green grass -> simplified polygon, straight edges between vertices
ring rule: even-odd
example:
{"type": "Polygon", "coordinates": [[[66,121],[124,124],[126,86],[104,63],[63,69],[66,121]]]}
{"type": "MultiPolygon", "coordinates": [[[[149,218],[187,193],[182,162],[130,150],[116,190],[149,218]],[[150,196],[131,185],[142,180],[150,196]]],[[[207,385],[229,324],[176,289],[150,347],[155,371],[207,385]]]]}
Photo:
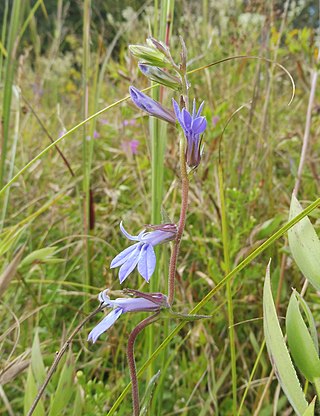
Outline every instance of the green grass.
{"type": "MultiPolygon", "coordinates": [[[[292,287],[302,288],[302,278],[291,258],[285,237],[289,206],[299,162],[310,87],[308,68],[314,67],[315,47],[312,28],[295,29],[295,11],[291,9],[279,40],[282,20],[270,11],[255,6],[214,9],[208,1],[199,2],[199,7],[178,2],[165,2],[159,5],[157,22],[150,3],[135,2],[132,7],[141,13],[136,19],[124,6],[122,19],[114,20],[90,1],[81,2],[82,21],[72,21],[67,1],[44,2],[13,2],[12,8],[1,5],[0,92],[2,127],[1,192],[0,277],[4,275],[20,247],[25,246],[22,259],[35,252],[35,258],[18,266],[0,300],[1,333],[0,414],[24,415],[55,355],[67,337],[82,319],[98,305],[96,297],[101,289],[121,290],[116,271],[109,268],[111,259],[128,245],[119,230],[120,219],[133,235],[152,220],[159,221],[162,206],[171,219],[178,221],[180,200],[178,131],[170,126],[166,138],[161,128],[149,130],[148,119],[126,99],[131,83],[141,89],[150,86],[137,70],[137,63],[128,50],[128,44],[143,44],[151,29],[163,35],[167,19],[162,4],[175,9],[169,45],[179,60],[179,33],[187,44],[191,71],[230,56],[248,55],[277,60],[292,74],[296,84],[296,96],[290,107],[291,81],[279,67],[254,59],[231,60],[191,74],[190,96],[205,101],[205,114],[209,123],[201,166],[191,175],[188,217],[179,257],[174,310],[189,313],[192,309],[213,318],[188,323],[171,320],[156,322],[152,331],[138,337],[136,345],[137,367],[144,369],[139,379],[141,397],[151,376],[161,367],[161,375],[151,408],[160,415],[234,415],[252,415],[260,405],[259,415],[271,415],[277,384],[274,380],[259,405],[271,367],[264,345],[262,321],[262,292],[266,265],[272,256],[272,286],[277,292],[277,282],[281,281],[279,315],[284,317],[292,287]],[[265,26],[241,26],[246,11],[266,16],[265,26]],[[232,115],[223,137],[223,182],[218,170],[219,136],[232,115]],[[89,226],[92,191],[95,220],[94,229],[89,226]],[[130,153],[129,141],[139,140],[138,154],[130,153]],[[56,143],[72,169],[73,177],[56,147],[56,143]],[[284,271],[280,269],[283,254],[288,255],[284,271]],[[68,132],[57,141],[64,127],[68,132]],[[36,250],[50,248],[46,255],[36,250]]],[[[94,345],[88,344],[85,337],[101,316],[97,316],[76,335],[69,353],[48,385],[41,404],[48,410],[54,397],[59,414],[74,415],[72,402],[77,404],[77,415],[87,415],[130,414],[131,404],[128,385],[129,381],[125,347],[129,332],[146,314],[126,314],[94,345]],[[64,378],[70,399],[60,411],[59,384],[64,378]]],[[[318,164],[319,144],[318,137],[319,123],[315,107],[312,119],[309,147],[299,194],[303,207],[309,206],[319,195],[318,164]]],[[[135,271],[127,280],[126,287],[166,291],[168,250],[161,246],[158,253],[159,269],[157,279],[147,287],[135,271]]],[[[319,300],[311,287],[305,297],[317,323],[319,319],[319,300]]],[[[281,391],[278,403],[279,415],[290,407],[281,391]]],[[[315,210],[309,215],[318,229],[318,214],[315,210]]],[[[164,95],[164,105],[171,107],[171,93],[164,95]]],[[[306,390],[308,401],[315,393],[310,384],[306,390]]]]}

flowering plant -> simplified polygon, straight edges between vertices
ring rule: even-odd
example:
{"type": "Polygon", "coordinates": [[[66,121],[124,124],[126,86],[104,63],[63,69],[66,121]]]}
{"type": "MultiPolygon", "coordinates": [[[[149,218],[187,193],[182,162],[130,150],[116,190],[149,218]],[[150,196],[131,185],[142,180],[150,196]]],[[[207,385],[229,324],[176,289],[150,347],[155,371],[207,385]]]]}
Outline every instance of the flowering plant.
{"type": "Polygon", "coordinates": [[[179,140],[180,152],[181,207],[178,224],[168,223],[157,225],[149,225],[137,235],[128,234],[121,221],[120,226],[121,232],[126,238],[134,243],[119,253],[111,262],[110,268],[119,268],[119,278],[121,285],[136,268],[143,278],[148,284],[156,268],[156,258],[154,247],[167,242],[173,241],[169,266],[168,287],[168,296],[161,293],[145,293],[130,289],[126,289],[126,294],[133,295],[133,298],[118,298],[112,301],[108,295],[108,291],[100,292],[99,299],[101,308],[112,308],[111,312],[89,332],[88,340],[95,342],[101,334],[108,330],[122,314],[134,312],[148,312],[153,314],[139,323],[130,334],[128,341],[127,355],[132,384],[133,416],[139,416],[140,412],[139,393],[134,354],[134,345],[136,337],[146,326],[151,324],[161,317],[189,320],[199,319],[205,317],[198,315],[185,315],[181,313],[176,313],[171,310],[175,294],[175,279],[180,245],[186,221],[188,202],[189,178],[188,167],[194,169],[198,167],[201,161],[203,135],[207,127],[206,117],[202,115],[204,101],[196,110],[196,102],[194,98],[192,112],[188,110],[190,84],[187,79],[186,64],[187,53],[185,45],[181,38],[182,50],[180,64],[176,64],[172,57],[168,46],[150,37],[145,45],[134,45],[130,46],[131,53],[140,60],[139,67],[142,73],[151,80],[170,88],[174,91],[179,91],[179,98],[180,106],[174,98],[172,101],[173,105],[172,109],[167,108],[157,101],[132,86],[129,90],[132,102],[141,110],[151,116],[174,125],[178,122],[184,131],[179,140]]]}

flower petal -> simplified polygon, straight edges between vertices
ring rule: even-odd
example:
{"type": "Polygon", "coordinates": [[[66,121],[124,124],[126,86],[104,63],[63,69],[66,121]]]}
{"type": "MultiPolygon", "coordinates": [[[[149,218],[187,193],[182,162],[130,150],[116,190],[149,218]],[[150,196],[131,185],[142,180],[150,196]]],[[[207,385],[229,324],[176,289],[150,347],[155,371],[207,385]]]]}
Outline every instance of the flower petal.
{"type": "Polygon", "coordinates": [[[134,250],[121,267],[119,271],[119,277],[120,283],[124,283],[123,282],[134,269],[136,266],[139,260],[141,253],[141,249],[143,248],[143,244],[139,243],[134,250]]]}
{"type": "Polygon", "coordinates": [[[200,116],[204,105],[204,101],[203,101],[200,106],[199,108],[196,116],[199,117],[200,116]]]}
{"type": "Polygon", "coordinates": [[[191,127],[192,122],[192,118],[189,112],[184,108],[182,110],[182,118],[184,123],[185,129],[189,130],[191,127]]]}
{"type": "Polygon", "coordinates": [[[155,269],[156,263],[156,258],[153,247],[151,244],[146,244],[143,248],[139,259],[138,266],[138,271],[141,275],[146,281],[147,282],[149,282],[150,278],[152,275],[155,269]]]}
{"type": "Polygon", "coordinates": [[[99,336],[110,328],[120,316],[123,312],[124,311],[120,308],[115,308],[117,309],[112,310],[102,321],[95,326],[88,336],[88,341],[92,341],[92,343],[95,343],[99,336]]]}
{"type": "Polygon", "coordinates": [[[193,105],[192,118],[195,119],[196,117],[196,102],[195,97],[193,101],[193,105]]]}
{"type": "Polygon", "coordinates": [[[132,253],[137,247],[140,243],[139,242],[135,244],[131,246],[130,246],[118,254],[112,261],[110,265],[110,268],[113,268],[118,267],[125,263],[132,253]]]}
{"type": "Polygon", "coordinates": [[[199,134],[203,133],[207,126],[207,122],[205,117],[199,117],[194,120],[193,119],[192,126],[192,132],[195,134],[199,134]]]}
{"type": "Polygon", "coordinates": [[[174,110],[176,116],[180,124],[182,125],[181,113],[178,103],[173,99],[172,99],[174,110]]]}
{"type": "Polygon", "coordinates": [[[123,225],[123,224],[122,220],[120,223],[120,227],[121,231],[129,240],[134,241],[139,241],[139,240],[138,236],[134,236],[128,233],[125,229],[123,225]]]}

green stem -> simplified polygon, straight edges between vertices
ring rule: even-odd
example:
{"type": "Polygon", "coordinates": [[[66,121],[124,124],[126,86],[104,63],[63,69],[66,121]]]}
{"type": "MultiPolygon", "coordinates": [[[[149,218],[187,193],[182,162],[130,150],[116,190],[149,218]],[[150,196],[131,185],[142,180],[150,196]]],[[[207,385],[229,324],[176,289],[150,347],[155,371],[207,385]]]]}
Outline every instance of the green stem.
{"type": "Polygon", "coordinates": [[[0,164],[0,186],[3,185],[6,174],[7,151],[9,142],[9,134],[11,114],[11,109],[12,93],[14,81],[14,77],[17,64],[16,59],[17,49],[19,40],[18,37],[19,24],[20,24],[23,7],[20,0],[15,0],[11,6],[11,14],[9,28],[7,47],[7,54],[5,64],[4,85],[3,89],[2,112],[1,116],[2,124],[2,140],[0,144],[1,155],[0,164]]]}
{"type": "MultiPolygon", "coordinates": [[[[229,332],[230,346],[231,362],[232,384],[233,406],[233,413],[235,416],[237,409],[237,381],[236,358],[235,337],[234,322],[233,305],[231,285],[230,279],[226,284],[227,306],[228,314],[229,332]]],[[[228,233],[227,217],[226,212],[224,189],[223,171],[221,159],[218,166],[219,188],[221,211],[222,237],[224,255],[225,271],[227,275],[230,271],[230,251],[228,233]]]]}
{"type": "Polygon", "coordinates": [[[256,359],[252,370],[248,381],[243,395],[241,400],[239,408],[237,412],[237,416],[241,416],[242,412],[241,414],[242,408],[244,403],[248,392],[252,382],[254,376],[261,358],[262,354],[266,344],[266,342],[267,341],[263,340],[258,355],[256,359]]]}
{"type": "MultiPolygon", "coordinates": [[[[82,85],[83,93],[82,110],[83,118],[87,118],[89,110],[89,77],[90,55],[90,20],[91,0],[85,0],[83,7],[83,50],[82,73],[82,85]]],[[[89,233],[90,225],[90,172],[91,168],[90,159],[90,150],[92,138],[90,137],[88,125],[84,125],[83,130],[82,150],[83,152],[82,162],[83,174],[83,221],[83,233],[86,237],[89,233]]],[[[84,237],[83,244],[84,242],[84,285],[86,286],[90,285],[90,243],[88,238],[84,237]]]]}
{"type": "MultiPolygon", "coordinates": [[[[208,303],[215,294],[225,286],[227,282],[233,278],[238,273],[242,270],[255,259],[270,246],[287,232],[291,228],[320,205],[320,198],[318,198],[298,215],[283,226],[256,249],[240,263],[217,284],[188,314],[195,314],[208,303]]],[[[154,361],[162,351],[187,323],[185,320],[176,326],[167,337],[143,365],[140,369],[137,374],[138,377],[149,367],[150,363],[154,361]]],[[[124,389],[106,416],[112,416],[130,389],[131,383],[129,383],[124,389]]]]}

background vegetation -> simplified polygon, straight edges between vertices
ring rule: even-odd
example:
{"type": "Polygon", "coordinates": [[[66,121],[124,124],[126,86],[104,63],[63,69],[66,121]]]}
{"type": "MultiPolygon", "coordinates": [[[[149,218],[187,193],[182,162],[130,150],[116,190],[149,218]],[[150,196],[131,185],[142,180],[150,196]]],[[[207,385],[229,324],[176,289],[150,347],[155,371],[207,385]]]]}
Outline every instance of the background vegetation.
{"type": "MultiPolygon", "coordinates": [[[[205,100],[205,114],[209,123],[202,163],[191,180],[190,203],[187,225],[181,248],[175,309],[187,312],[209,292],[225,275],[217,169],[219,136],[231,115],[244,106],[231,120],[223,136],[223,158],[231,263],[232,269],[286,221],[299,162],[310,90],[310,71],[316,68],[318,6],[308,1],[277,2],[204,0],[200,2],[176,1],[171,19],[170,47],[178,59],[179,49],[178,35],[182,35],[188,48],[190,70],[230,56],[251,55],[278,61],[290,71],[296,83],[296,95],[290,107],[291,83],[285,73],[275,66],[261,60],[245,59],[232,60],[197,72],[190,76],[193,92],[198,101],[205,100]]],[[[97,305],[96,295],[104,288],[111,288],[115,295],[120,288],[116,270],[109,270],[110,261],[127,244],[118,231],[121,218],[133,234],[151,221],[151,147],[147,119],[128,101],[123,101],[73,132],[34,163],[1,195],[0,252],[0,301],[1,333],[0,414],[17,415],[26,414],[58,349],[77,324],[97,305]]],[[[1,38],[0,49],[1,151],[1,187],[53,141],[92,114],[126,97],[131,84],[139,88],[148,87],[128,49],[128,44],[143,43],[150,32],[157,38],[161,24],[161,2],[127,1],[31,1],[7,0],[0,3],[1,38]]],[[[151,415],[231,415],[233,402],[226,297],[222,288],[200,312],[213,318],[186,325],[141,379],[140,388],[142,394],[150,377],[160,368],[162,372],[154,396],[151,415]]],[[[262,323],[262,294],[266,263],[272,258],[272,284],[280,317],[285,314],[292,286],[301,289],[302,278],[289,253],[287,240],[283,237],[236,276],[232,283],[237,369],[237,408],[242,415],[271,415],[274,408],[281,414],[290,414],[291,408],[283,394],[278,394],[276,378],[269,379],[271,367],[266,351],[258,353],[264,339],[262,323]],[[245,390],[256,361],[257,367],[249,389],[245,390]]],[[[35,414],[106,415],[129,380],[125,351],[128,334],[141,315],[126,315],[93,346],[86,342],[87,334],[101,316],[94,317],[76,337],[69,352],[52,379],[35,414]]],[[[299,195],[303,205],[313,201],[319,193],[319,99],[317,94],[313,108],[309,147],[299,195]]],[[[177,222],[180,197],[178,173],[178,144],[175,129],[169,128],[165,155],[163,207],[170,218],[177,222]]],[[[150,353],[147,333],[139,337],[135,349],[139,369],[150,353]]],[[[155,349],[177,323],[169,321],[164,325],[157,323],[153,341],[155,349]]],[[[168,250],[160,248],[159,284],[165,293],[168,250]]],[[[305,296],[317,322],[319,318],[319,298],[312,288],[305,296]]],[[[118,408],[118,415],[130,415],[131,404],[129,394],[118,408]]],[[[130,281],[130,287],[148,290],[136,272],[130,281]]],[[[305,386],[309,402],[315,394],[312,387],[305,386]]],[[[318,229],[317,213],[310,218],[318,229]]]]}

